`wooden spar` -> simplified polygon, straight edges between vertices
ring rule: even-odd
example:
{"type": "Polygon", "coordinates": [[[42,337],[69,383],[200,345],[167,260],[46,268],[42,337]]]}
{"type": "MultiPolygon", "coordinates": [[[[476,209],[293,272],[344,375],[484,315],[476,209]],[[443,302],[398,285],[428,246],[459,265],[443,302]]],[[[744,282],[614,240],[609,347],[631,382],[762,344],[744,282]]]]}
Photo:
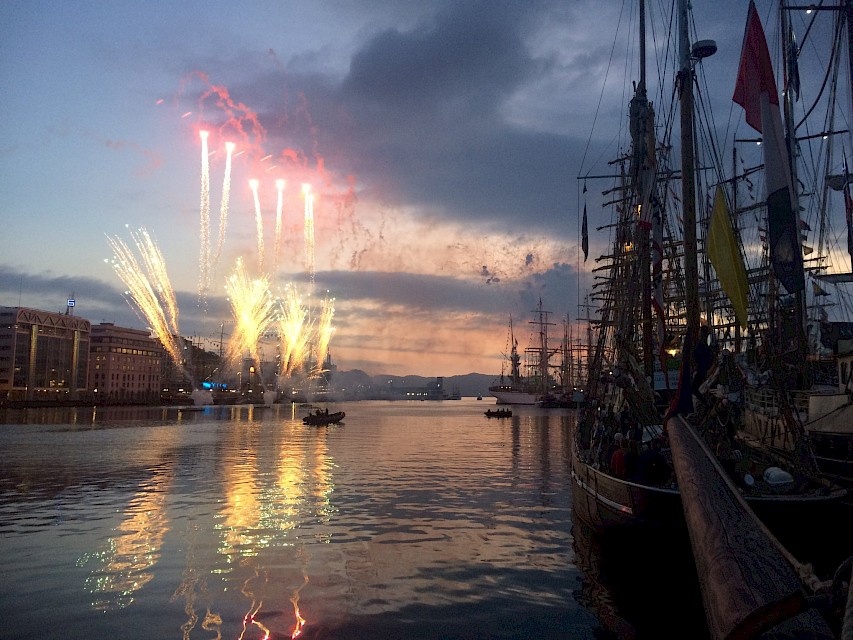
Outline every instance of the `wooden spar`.
{"type": "Polygon", "coordinates": [[[711,638],[718,639],[764,638],[835,638],[818,611],[810,608],[797,570],[776,539],[755,516],[704,441],[680,415],[668,420],[667,430],[684,511],[693,551],[711,638]]]}

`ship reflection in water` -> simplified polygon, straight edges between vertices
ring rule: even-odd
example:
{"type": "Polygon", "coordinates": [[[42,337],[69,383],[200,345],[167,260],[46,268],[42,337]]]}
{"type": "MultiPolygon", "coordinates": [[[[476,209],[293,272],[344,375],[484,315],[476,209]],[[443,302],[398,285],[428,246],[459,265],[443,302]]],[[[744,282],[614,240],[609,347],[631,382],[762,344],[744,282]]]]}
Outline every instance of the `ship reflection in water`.
{"type": "Polygon", "coordinates": [[[545,638],[626,636],[664,637],[657,622],[625,619],[618,601],[594,575],[596,546],[572,538],[569,450],[573,412],[523,409],[507,420],[489,421],[473,398],[451,404],[365,402],[348,405],[345,424],[320,427],[302,425],[303,409],[290,405],[267,407],[210,407],[196,413],[162,409],[6,411],[0,414],[0,535],[3,542],[0,616],[17,637],[228,638],[545,638]]]}

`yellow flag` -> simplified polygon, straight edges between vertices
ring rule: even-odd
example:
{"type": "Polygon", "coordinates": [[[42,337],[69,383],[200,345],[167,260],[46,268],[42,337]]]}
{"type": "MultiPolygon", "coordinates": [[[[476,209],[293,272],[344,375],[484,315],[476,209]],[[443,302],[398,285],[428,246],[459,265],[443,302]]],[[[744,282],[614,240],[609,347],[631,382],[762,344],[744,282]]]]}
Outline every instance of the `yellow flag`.
{"type": "Polygon", "coordinates": [[[722,289],[730,299],[737,321],[744,329],[747,325],[748,281],[744,264],[734,232],[722,188],[718,186],[716,191],[708,238],[708,255],[715,270],[722,289]]]}

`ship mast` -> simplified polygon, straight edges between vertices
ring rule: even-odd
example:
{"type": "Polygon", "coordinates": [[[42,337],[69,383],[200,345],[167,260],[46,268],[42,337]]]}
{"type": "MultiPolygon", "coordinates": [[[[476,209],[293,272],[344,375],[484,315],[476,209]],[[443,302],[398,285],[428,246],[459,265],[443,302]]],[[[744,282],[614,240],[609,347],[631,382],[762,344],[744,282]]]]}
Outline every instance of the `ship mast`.
{"type": "Polygon", "coordinates": [[[690,46],[688,28],[688,0],[679,0],[679,48],[680,68],[678,74],[680,97],[681,152],[684,262],[686,310],[686,357],[692,358],[692,350],[698,338],[699,317],[698,275],[697,254],[694,135],[693,124],[693,83],[690,46]]]}
{"type": "Polygon", "coordinates": [[[642,104],[642,123],[637,151],[639,156],[638,168],[642,172],[640,198],[640,269],[642,288],[642,322],[644,374],[650,379],[654,374],[653,345],[653,322],[652,318],[649,227],[642,219],[649,220],[650,212],[641,209],[651,207],[651,199],[649,195],[654,187],[655,179],[653,172],[649,171],[649,154],[654,154],[654,149],[649,149],[650,106],[647,99],[646,78],[645,0],[640,0],[639,18],[640,22],[640,79],[635,98],[642,104]]]}

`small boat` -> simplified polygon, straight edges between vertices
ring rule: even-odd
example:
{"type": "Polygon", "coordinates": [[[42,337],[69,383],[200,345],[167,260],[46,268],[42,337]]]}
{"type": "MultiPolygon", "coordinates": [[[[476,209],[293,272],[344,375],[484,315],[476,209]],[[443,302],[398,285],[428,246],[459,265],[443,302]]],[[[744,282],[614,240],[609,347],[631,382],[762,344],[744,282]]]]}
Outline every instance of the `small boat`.
{"type": "Polygon", "coordinates": [[[496,410],[489,409],[484,412],[484,415],[490,418],[494,417],[499,418],[512,417],[512,410],[508,409],[494,409],[496,410]]]}
{"type": "Polygon", "coordinates": [[[342,421],[346,414],[342,411],[331,413],[318,411],[308,415],[303,418],[303,423],[307,425],[312,425],[321,426],[338,423],[342,421]]]}

